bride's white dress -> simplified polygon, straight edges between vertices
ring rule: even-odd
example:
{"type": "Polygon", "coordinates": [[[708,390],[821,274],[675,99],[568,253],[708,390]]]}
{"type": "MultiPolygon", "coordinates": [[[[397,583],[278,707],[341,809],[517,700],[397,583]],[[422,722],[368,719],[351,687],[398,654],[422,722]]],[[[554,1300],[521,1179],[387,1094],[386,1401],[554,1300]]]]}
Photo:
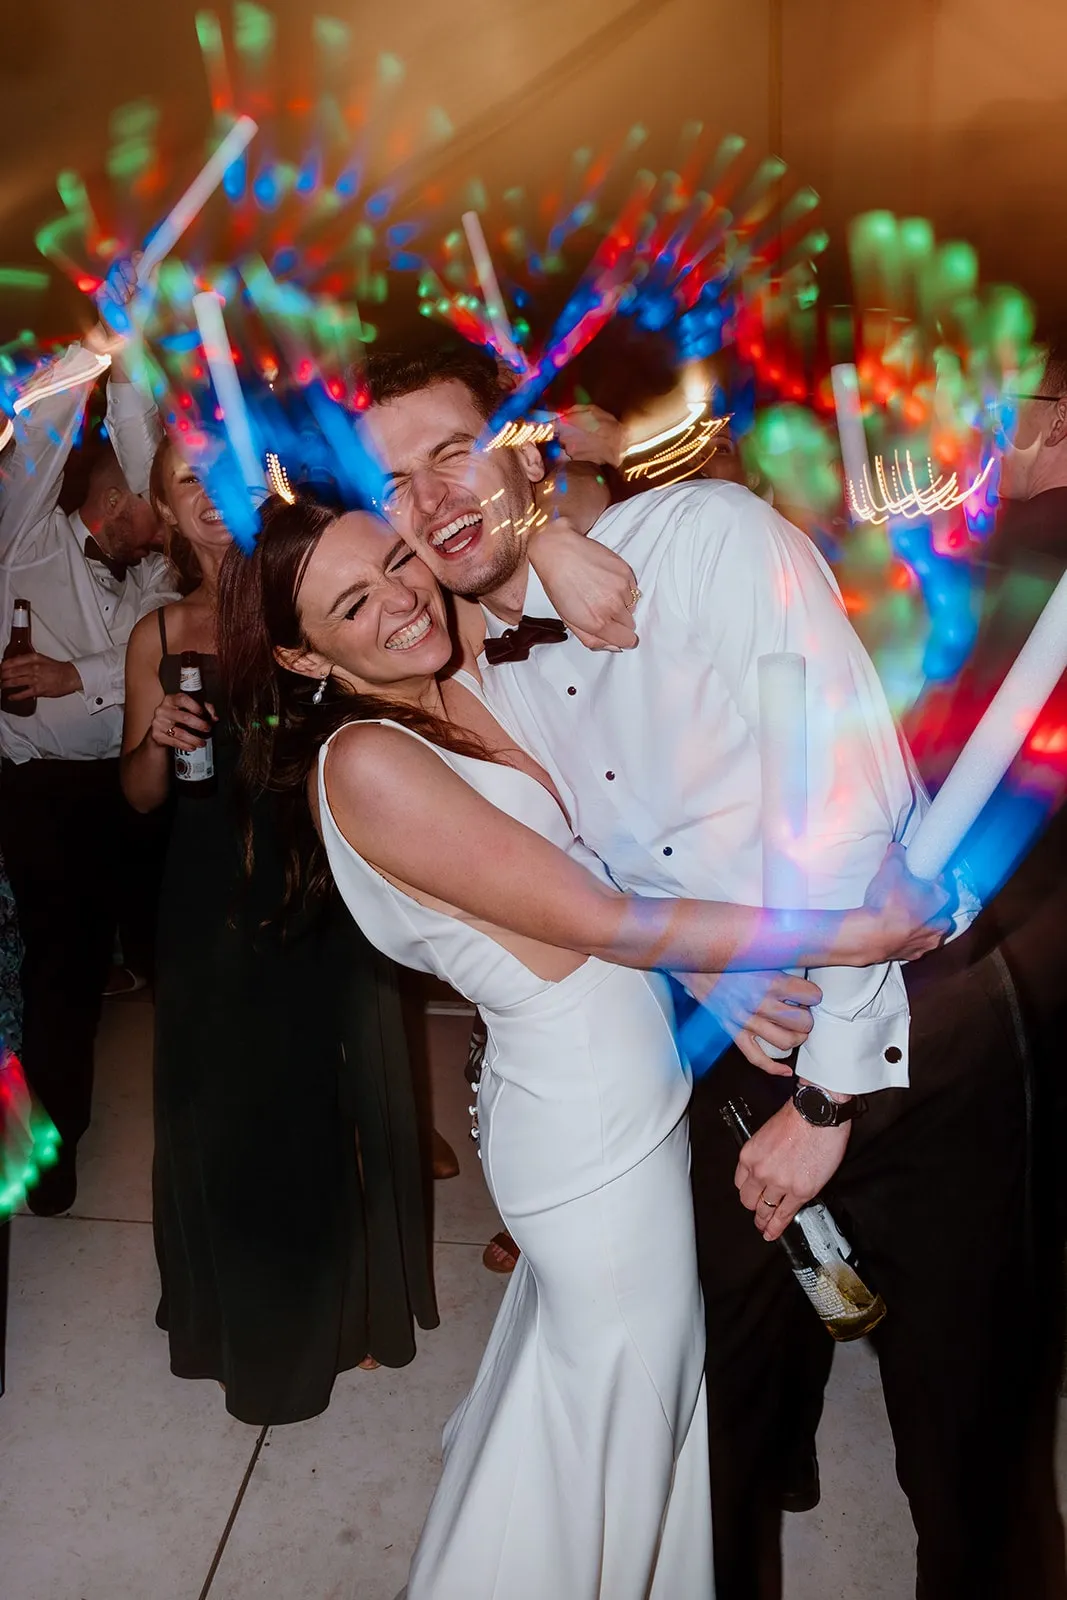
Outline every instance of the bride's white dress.
{"type": "MultiPolygon", "coordinates": [[[[542,980],[480,928],[424,906],[386,881],[351,848],[332,818],[322,779],[325,746],[318,767],[321,827],[333,875],[351,913],[374,944],[402,964],[437,975],[481,1008],[489,1040],[477,1107],[484,1172],[495,1204],[522,1250],[472,1388],[445,1427],[443,1471],[409,1572],[408,1600],[708,1600],[713,1594],[710,1495],[703,1377],[704,1325],[696,1268],[685,1114],[691,1084],[674,1045],[670,1000],[662,979],[591,958],[562,982],[542,980]]],[[[575,840],[553,796],[528,773],[428,746],[484,797],[604,877],[602,863],[575,840]]]]}

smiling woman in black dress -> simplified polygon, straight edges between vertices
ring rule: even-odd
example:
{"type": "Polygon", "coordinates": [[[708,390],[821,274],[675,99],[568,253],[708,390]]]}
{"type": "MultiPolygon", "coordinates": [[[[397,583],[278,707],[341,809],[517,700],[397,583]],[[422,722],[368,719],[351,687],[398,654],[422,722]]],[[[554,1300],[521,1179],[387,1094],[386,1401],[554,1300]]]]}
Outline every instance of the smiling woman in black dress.
{"type": "Polygon", "coordinates": [[[327,1407],[335,1375],[368,1359],[399,1367],[415,1355],[413,1324],[436,1326],[422,1165],[395,969],[370,948],[337,900],[297,907],[280,916],[288,874],[270,795],[256,801],[251,820],[252,873],[234,795],[235,747],[220,700],[215,657],[215,582],[231,539],[196,477],[172,447],[162,446],[153,471],[153,497],[171,532],[171,554],[192,589],[182,601],[142,620],[128,646],[123,788],[135,809],[175,808],[160,906],[156,989],[154,1227],[163,1290],[157,1319],[169,1334],[172,1369],[178,1376],[215,1378],[225,1386],[227,1409],[246,1423],[303,1421],[327,1407]],[[205,799],[172,793],[173,751],[192,748],[211,731],[218,789],[205,799]],[[209,727],[179,688],[180,654],[195,651],[215,721],[209,727]]]}

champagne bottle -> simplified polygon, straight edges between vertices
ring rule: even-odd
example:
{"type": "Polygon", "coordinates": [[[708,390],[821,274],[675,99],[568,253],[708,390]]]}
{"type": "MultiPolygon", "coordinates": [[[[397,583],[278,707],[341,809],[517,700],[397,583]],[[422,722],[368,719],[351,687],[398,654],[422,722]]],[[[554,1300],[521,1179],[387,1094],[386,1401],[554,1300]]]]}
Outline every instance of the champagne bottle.
{"type": "MultiPolygon", "coordinates": [[[[202,747],[190,751],[176,750],[174,754],[175,775],[182,785],[182,793],[198,797],[209,797],[217,792],[217,777],[215,772],[212,737],[209,733],[202,747]]],[[[211,721],[205,705],[199,656],[195,651],[182,651],[180,661],[180,691],[197,701],[204,719],[211,721]]]]}
{"type": "MultiPolygon", "coordinates": [[[[871,1332],[887,1313],[883,1298],[869,1289],[855,1268],[853,1253],[827,1207],[816,1199],[803,1207],[779,1237],[795,1277],[832,1336],[841,1343],[857,1339],[871,1332]]],[[[751,1113],[746,1102],[740,1098],[727,1101],[721,1108],[722,1117],[741,1148],[751,1136],[751,1113]]]]}
{"type": "MultiPolygon", "coordinates": [[[[30,603],[22,599],[14,600],[12,628],[9,642],[3,653],[3,660],[32,653],[33,649],[31,638],[30,603]]],[[[13,698],[10,691],[4,690],[0,696],[0,710],[12,716],[27,717],[35,714],[37,707],[37,697],[13,698]]]]}

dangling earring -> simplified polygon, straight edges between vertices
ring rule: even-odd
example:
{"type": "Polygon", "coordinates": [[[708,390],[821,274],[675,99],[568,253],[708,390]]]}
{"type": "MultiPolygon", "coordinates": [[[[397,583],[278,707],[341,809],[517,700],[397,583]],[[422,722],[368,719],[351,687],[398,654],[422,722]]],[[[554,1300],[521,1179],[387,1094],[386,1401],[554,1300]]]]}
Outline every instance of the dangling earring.
{"type": "Polygon", "coordinates": [[[323,699],[329,678],[328,672],[320,681],[312,698],[312,704],[316,706],[320,705],[323,699]]]}

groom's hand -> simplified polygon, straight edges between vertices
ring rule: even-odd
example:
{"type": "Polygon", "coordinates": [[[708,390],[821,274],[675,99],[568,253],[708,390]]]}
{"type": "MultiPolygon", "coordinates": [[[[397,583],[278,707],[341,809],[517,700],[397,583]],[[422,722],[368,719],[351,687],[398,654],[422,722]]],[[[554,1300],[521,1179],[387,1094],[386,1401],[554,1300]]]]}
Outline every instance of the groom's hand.
{"type": "Polygon", "coordinates": [[[775,1241],[794,1218],[798,1210],[819,1194],[839,1167],[846,1150],[852,1124],[848,1121],[835,1128],[813,1128],[789,1101],[758,1130],[741,1151],[734,1180],[742,1203],[753,1212],[756,1226],[767,1241],[775,1241]]]}
{"type": "Polygon", "coordinates": [[[715,1016],[749,1062],[771,1075],[790,1076],[793,1070],[789,1064],[769,1057],[759,1043],[760,1039],[789,1053],[805,1041],[813,1025],[811,1008],[821,1002],[822,992],[812,981],[786,972],[734,972],[725,974],[683,974],[681,980],[690,993],[715,1016]]]}

